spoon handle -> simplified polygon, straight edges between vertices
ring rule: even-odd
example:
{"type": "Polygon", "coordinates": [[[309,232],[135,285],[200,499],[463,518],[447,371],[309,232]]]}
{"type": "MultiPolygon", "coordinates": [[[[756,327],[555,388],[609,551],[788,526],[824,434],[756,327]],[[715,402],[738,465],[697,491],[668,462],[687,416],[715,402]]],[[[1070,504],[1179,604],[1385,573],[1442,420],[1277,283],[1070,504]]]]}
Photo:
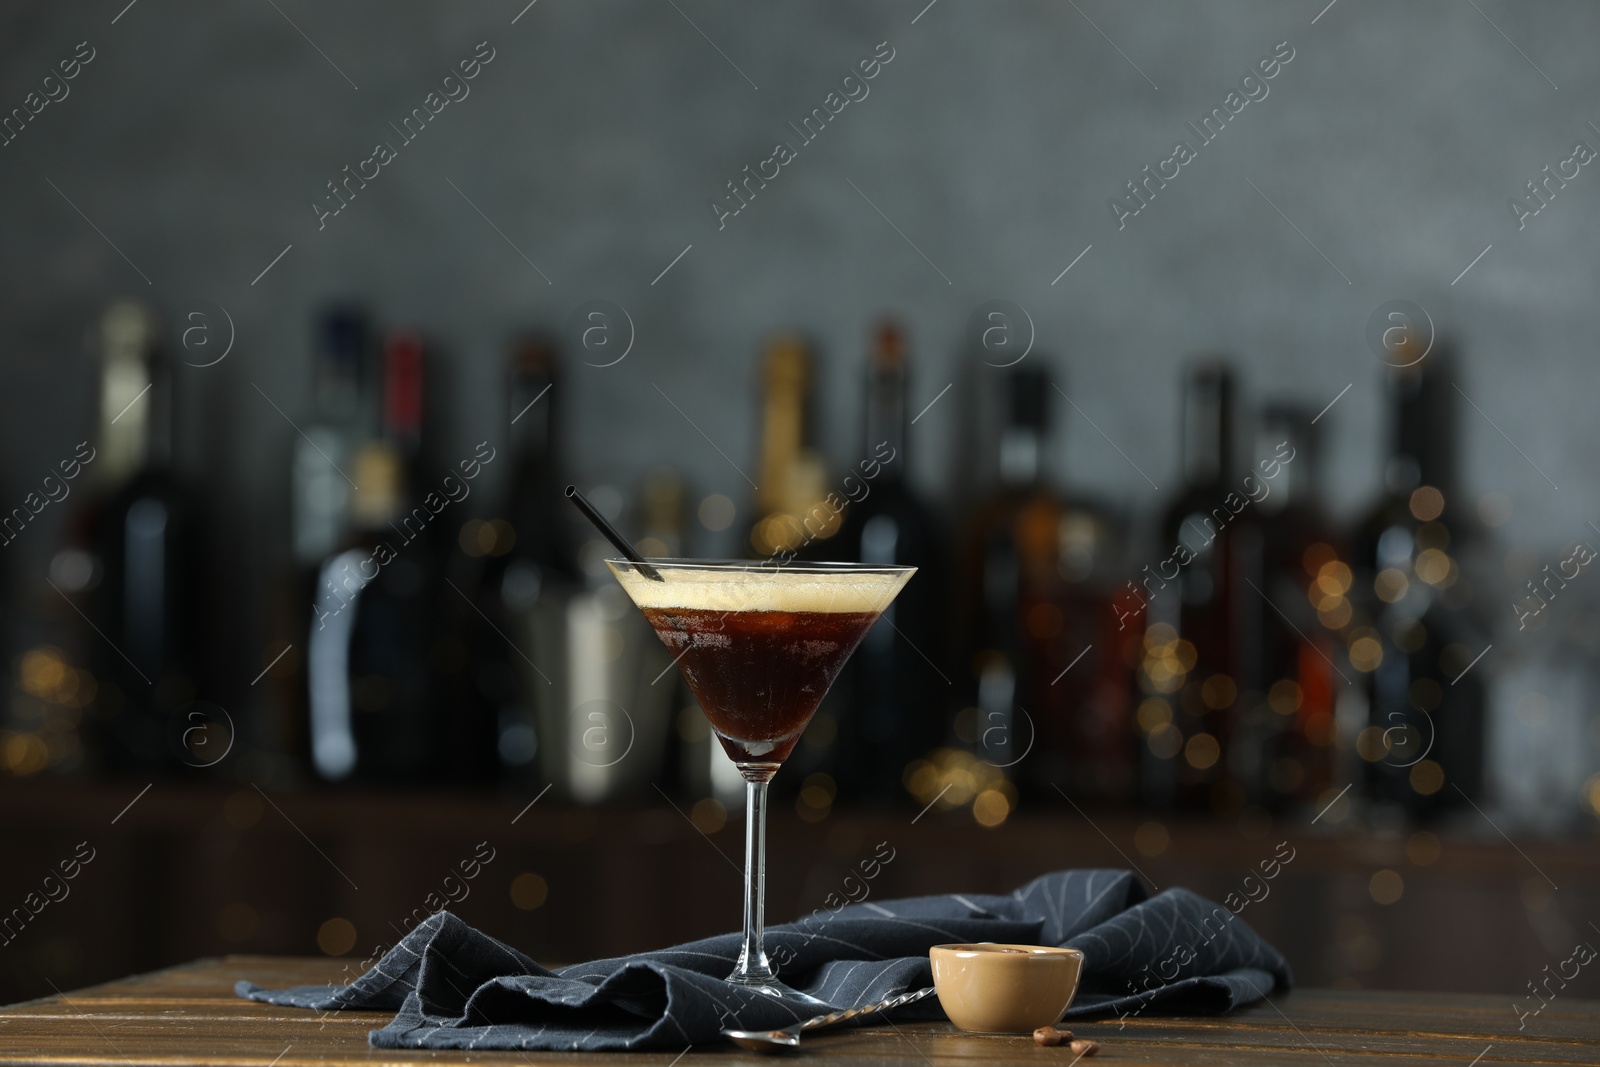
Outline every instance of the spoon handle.
{"type": "Polygon", "coordinates": [[[799,1033],[845,1021],[865,1015],[884,1011],[920,1000],[934,992],[933,986],[911,991],[877,1002],[810,1018],[790,1028],[791,1032],[799,1033]]]}

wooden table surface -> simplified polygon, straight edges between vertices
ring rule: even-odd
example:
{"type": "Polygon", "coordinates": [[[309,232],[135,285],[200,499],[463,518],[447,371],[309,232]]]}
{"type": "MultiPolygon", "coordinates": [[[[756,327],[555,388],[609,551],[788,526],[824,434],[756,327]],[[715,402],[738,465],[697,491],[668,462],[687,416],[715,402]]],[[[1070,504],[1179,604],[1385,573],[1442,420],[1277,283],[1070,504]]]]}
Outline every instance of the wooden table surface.
{"type": "MultiPolygon", "coordinates": [[[[343,1012],[323,1014],[244,1001],[233,994],[234,981],[245,977],[270,987],[330,981],[339,972],[339,960],[235,956],[206,960],[0,1009],[0,1064],[254,1065],[403,1064],[446,1063],[565,1065],[626,1064],[630,1067],[728,1067],[779,1062],[723,1045],[704,1046],[687,1053],[477,1053],[389,1051],[369,1048],[366,1035],[389,1018],[383,1013],[343,1012]]],[[[1138,1018],[1075,1024],[1075,1033],[1101,1042],[1100,1061],[1154,1065],[1341,1064],[1363,1060],[1391,1065],[1600,1064],[1600,1002],[1556,997],[1519,1032],[1511,996],[1300,990],[1225,1017],[1138,1018]]],[[[1029,1037],[963,1034],[946,1024],[920,1023],[816,1034],[806,1039],[798,1056],[861,1067],[971,1067],[976,1059],[1011,1065],[1070,1067],[1074,1058],[1066,1048],[1038,1048],[1029,1037]]]]}

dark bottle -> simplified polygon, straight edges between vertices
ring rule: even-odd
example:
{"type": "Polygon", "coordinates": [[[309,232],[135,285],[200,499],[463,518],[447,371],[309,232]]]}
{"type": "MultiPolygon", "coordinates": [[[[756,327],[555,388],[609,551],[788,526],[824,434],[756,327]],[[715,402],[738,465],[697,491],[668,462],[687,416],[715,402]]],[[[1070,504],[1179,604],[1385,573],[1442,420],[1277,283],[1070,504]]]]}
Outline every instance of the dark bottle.
{"type": "Polygon", "coordinates": [[[1157,561],[1143,566],[1138,575],[1139,597],[1145,601],[1146,626],[1139,680],[1144,693],[1137,719],[1146,739],[1141,755],[1141,793],[1147,806],[1229,814],[1243,804],[1243,791],[1228,773],[1246,641],[1246,623],[1255,606],[1244,599],[1259,596],[1247,586],[1241,555],[1252,537],[1244,532],[1250,501],[1233,463],[1234,384],[1231,372],[1218,361],[1193,364],[1184,383],[1181,425],[1185,486],[1163,514],[1157,561]]]}
{"type": "Polygon", "coordinates": [[[1020,792],[1060,804],[1061,795],[1095,804],[1125,800],[1132,791],[1135,768],[1129,724],[1131,671],[1123,655],[1132,630],[1119,635],[1111,601],[1116,523],[1092,501],[1057,492],[1047,475],[1045,459],[1051,452],[1051,401],[1057,390],[1047,369],[1037,362],[1008,375],[1005,419],[999,443],[999,489],[977,509],[963,551],[964,616],[977,624],[965,640],[967,674],[960,679],[971,705],[957,715],[957,737],[973,741],[977,758],[1015,782],[1020,792]]]}
{"type": "Polygon", "coordinates": [[[1451,355],[1436,343],[1434,351],[1405,368],[1389,371],[1393,448],[1385,470],[1385,494],[1361,526],[1356,548],[1353,598],[1358,598],[1359,615],[1345,637],[1350,666],[1365,676],[1369,720],[1356,745],[1365,765],[1368,797],[1373,803],[1396,805],[1413,817],[1426,817],[1480,795],[1484,760],[1484,698],[1482,669],[1469,670],[1488,642],[1471,609],[1471,590],[1456,561],[1472,534],[1454,479],[1456,403],[1450,373],[1451,355]]]}
{"type": "MultiPolygon", "coordinates": [[[[626,759],[601,769],[603,776],[586,772],[595,782],[592,792],[601,800],[653,797],[656,782],[665,792],[683,794],[686,753],[674,720],[692,698],[671,653],[608,573],[597,590],[591,585],[589,597],[600,616],[610,618],[611,632],[620,636],[620,652],[608,673],[617,701],[629,709],[633,717],[627,735],[633,742],[626,759]]],[[[634,513],[635,548],[648,557],[682,558],[690,554],[685,547],[688,540],[689,488],[683,476],[671,466],[658,466],[649,471],[638,486],[634,513]]],[[[617,755],[616,746],[591,746],[590,763],[610,763],[617,755]]]]}
{"type": "Polygon", "coordinates": [[[853,476],[857,499],[847,505],[843,527],[833,543],[836,558],[865,563],[916,566],[917,575],[867,634],[846,665],[818,716],[837,724],[832,763],[839,799],[893,800],[903,794],[902,775],[907,765],[942,742],[951,695],[946,676],[943,543],[938,519],[908,484],[907,428],[908,358],[905,336],[897,325],[887,322],[879,326],[867,363],[866,440],[853,476]]]}
{"type": "Polygon", "coordinates": [[[316,324],[313,361],[313,412],[303,434],[295,439],[292,480],[292,544],[295,561],[304,568],[313,569],[339,548],[346,533],[351,485],[341,473],[356,447],[373,435],[375,407],[371,384],[375,351],[370,327],[364,310],[352,305],[334,305],[323,310],[316,324]]]}
{"type": "Polygon", "coordinates": [[[101,501],[91,522],[100,582],[89,593],[86,613],[103,639],[89,644],[99,685],[95,709],[107,770],[126,772],[176,768],[185,762],[183,714],[196,696],[192,650],[194,611],[192,573],[194,508],[172,470],[173,411],[169,361],[159,339],[159,325],[151,309],[134,301],[119,301],[109,306],[101,325],[102,363],[99,448],[91,471],[99,478],[101,501]]]}
{"type": "Polygon", "coordinates": [[[958,714],[954,733],[972,743],[977,758],[1029,792],[1058,801],[1061,787],[1084,797],[1114,791],[1131,778],[1126,738],[1118,745],[1115,725],[1096,734],[1102,711],[1125,722],[1126,699],[1100,683],[1115,677],[1115,654],[1089,653],[1097,626],[1115,622],[1106,600],[1095,600],[1106,584],[1107,520],[1097,508],[1055,492],[1044,472],[1050,434],[1051,374],[1036,362],[1013,370],[1006,380],[1006,414],[1000,442],[999,489],[976,509],[961,552],[965,662],[957,680],[970,704],[958,714]],[[1082,771],[1095,754],[1109,759],[1098,780],[1082,771]],[[1073,750],[1079,740],[1099,736],[1094,754],[1073,750]]]}
{"type": "Polygon", "coordinates": [[[1040,471],[1045,421],[1044,377],[1030,366],[1012,370],[1006,382],[1005,416],[999,444],[999,487],[976,508],[964,534],[960,563],[960,675],[954,680],[966,705],[956,716],[956,737],[974,745],[976,756],[1010,772],[1026,745],[1017,743],[1018,728],[1024,726],[1019,701],[1025,667],[1021,623],[1023,568],[1017,530],[1025,512],[1054,513],[1056,500],[1043,484],[1040,471]]]}
{"type": "Polygon", "coordinates": [[[435,548],[439,534],[436,517],[450,504],[440,492],[420,484],[424,375],[422,342],[412,333],[396,333],[382,347],[382,435],[359,446],[352,456],[350,533],[343,548],[323,563],[307,649],[308,698],[313,766],[321,778],[400,783],[439,778],[444,724],[435,701],[433,665],[440,588],[435,548]]]}
{"type": "Polygon", "coordinates": [[[1350,571],[1341,542],[1321,506],[1318,478],[1318,451],[1312,411],[1290,403],[1273,403],[1263,407],[1256,438],[1255,467],[1242,481],[1247,495],[1255,501],[1255,522],[1240,528],[1254,539],[1246,548],[1248,571],[1267,610],[1252,612],[1257,631],[1244,667],[1242,731],[1247,742],[1234,767],[1251,800],[1273,811],[1316,804],[1334,784],[1335,708],[1339,689],[1348,685],[1336,664],[1342,653],[1337,631],[1349,621],[1350,571]]]}
{"type": "MultiPolygon", "coordinates": [[[[274,583],[268,595],[276,633],[301,634],[317,602],[324,563],[349,541],[352,485],[349,475],[356,449],[376,433],[379,415],[377,388],[378,351],[366,310],[352,302],[324,305],[315,315],[310,337],[311,407],[300,422],[301,433],[293,434],[289,494],[289,534],[293,571],[291,579],[274,583]]],[[[310,728],[309,687],[303,641],[290,636],[284,640],[297,650],[259,682],[262,689],[271,691],[266,705],[271,709],[259,728],[259,740],[266,746],[297,754],[301,760],[310,762],[310,728]]]]}
{"type": "MultiPolygon", "coordinates": [[[[1054,507],[1036,506],[1023,510],[1016,532],[1023,565],[1018,615],[1026,666],[1022,705],[1030,714],[1019,733],[1021,746],[1033,743],[1032,755],[1017,768],[1024,792],[1058,804],[1064,794],[1075,803],[1102,807],[1129,803],[1136,798],[1138,755],[1133,723],[1134,669],[1143,636],[1139,627],[1127,624],[1115,607],[1115,578],[1124,571],[1121,548],[1126,542],[1122,522],[1103,505],[1077,492],[1054,496],[1054,507]]],[[[1048,403],[1055,390],[1052,383],[1039,382],[1039,391],[1048,403]]]]}
{"type": "Polygon", "coordinates": [[[582,583],[570,506],[564,500],[559,448],[561,394],[556,350],[547,338],[531,335],[515,340],[509,353],[507,418],[511,420],[511,442],[500,462],[513,465],[506,491],[489,521],[469,523],[460,540],[468,556],[481,557],[483,565],[473,602],[481,609],[481,631],[471,643],[474,682],[481,698],[495,709],[496,749],[504,777],[523,785],[561,774],[559,754],[546,751],[564,714],[567,605],[582,583]]]}

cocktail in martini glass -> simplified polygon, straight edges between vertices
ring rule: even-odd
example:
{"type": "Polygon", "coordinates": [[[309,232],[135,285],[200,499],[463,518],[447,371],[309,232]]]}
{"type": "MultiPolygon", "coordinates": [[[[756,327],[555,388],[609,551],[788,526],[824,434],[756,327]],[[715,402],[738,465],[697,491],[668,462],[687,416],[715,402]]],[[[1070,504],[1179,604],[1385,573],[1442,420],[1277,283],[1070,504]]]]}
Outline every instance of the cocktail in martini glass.
{"type": "Polygon", "coordinates": [[[832,563],[762,564],[744,561],[650,559],[642,563],[614,557],[607,564],[672,654],[723,748],[747,782],[744,928],[741,955],[728,981],[771,995],[818,1002],[780,982],[762,948],[767,784],[792,751],[847,658],[916,570],[910,567],[832,563]]]}

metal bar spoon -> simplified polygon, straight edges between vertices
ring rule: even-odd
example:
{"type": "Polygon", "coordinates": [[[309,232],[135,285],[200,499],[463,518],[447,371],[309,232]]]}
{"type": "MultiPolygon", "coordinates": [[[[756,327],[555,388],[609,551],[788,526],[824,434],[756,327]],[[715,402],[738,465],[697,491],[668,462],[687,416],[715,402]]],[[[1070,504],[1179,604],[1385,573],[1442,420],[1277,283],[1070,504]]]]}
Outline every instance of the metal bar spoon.
{"type": "Polygon", "coordinates": [[[722,1034],[743,1048],[760,1053],[772,1053],[782,1049],[798,1047],[801,1034],[807,1031],[833,1025],[865,1015],[884,1011],[920,1000],[934,992],[933,986],[908,992],[874,1003],[821,1015],[801,1021],[786,1028],[764,1031],[723,1030],[722,1034]]]}

